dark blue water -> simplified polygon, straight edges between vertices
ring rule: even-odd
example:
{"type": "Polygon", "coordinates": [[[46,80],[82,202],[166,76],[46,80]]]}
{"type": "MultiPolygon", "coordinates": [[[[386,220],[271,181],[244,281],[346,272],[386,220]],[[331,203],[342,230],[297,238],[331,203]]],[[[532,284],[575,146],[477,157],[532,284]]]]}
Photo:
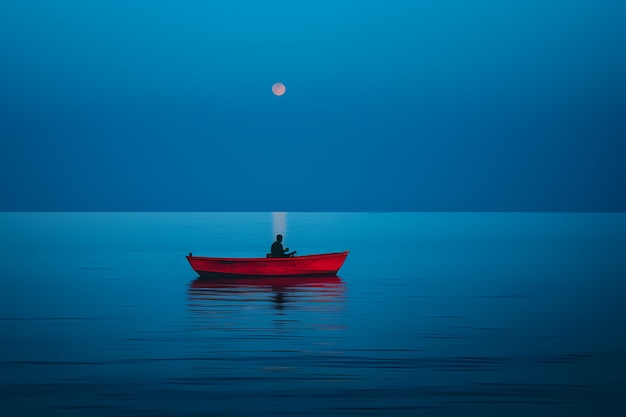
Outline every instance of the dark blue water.
{"type": "Polygon", "coordinates": [[[288,213],[286,225],[276,225],[271,213],[1,213],[0,218],[0,416],[87,416],[376,415],[436,416],[477,415],[620,415],[621,397],[626,391],[626,214],[450,214],[288,213]],[[285,244],[300,255],[351,250],[337,280],[287,281],[282,285],[199,281],[184,257],[189,252],[209,256],[256,257],[267,253],[277,227],[285,229],[285,244]]]}

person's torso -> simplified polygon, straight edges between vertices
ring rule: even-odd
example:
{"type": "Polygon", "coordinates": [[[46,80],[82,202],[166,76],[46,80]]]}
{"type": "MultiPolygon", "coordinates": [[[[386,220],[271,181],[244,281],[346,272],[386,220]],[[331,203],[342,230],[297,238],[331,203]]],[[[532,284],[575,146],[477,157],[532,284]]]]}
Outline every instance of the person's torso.
{"type": "Polygon", "coordinates": [[[280,242],[277,241],[272,244],[271,251],[272,256],[283,256],[284,254],[283,246],[281,242],[280,242]]]}

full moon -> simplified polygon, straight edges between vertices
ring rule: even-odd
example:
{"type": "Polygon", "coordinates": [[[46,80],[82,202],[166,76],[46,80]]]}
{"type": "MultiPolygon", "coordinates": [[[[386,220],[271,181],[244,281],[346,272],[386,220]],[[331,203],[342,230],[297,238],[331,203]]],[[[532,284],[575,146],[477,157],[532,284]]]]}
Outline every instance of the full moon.
{"type": "Polygon", "coordinates": [[[272,85],[272,92],[277,96],[281,96],[285,93],[286,89],[285,85],[282,83],[278,82],[272,85]]]}

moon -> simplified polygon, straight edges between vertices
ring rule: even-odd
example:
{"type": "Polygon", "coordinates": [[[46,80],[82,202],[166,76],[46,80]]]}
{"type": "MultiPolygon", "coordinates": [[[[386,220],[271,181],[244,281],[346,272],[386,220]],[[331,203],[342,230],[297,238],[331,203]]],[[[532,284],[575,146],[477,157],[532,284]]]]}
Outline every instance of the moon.
{"type": "Polygon", "coordinates": [[[272,85],[272,92],[277,96],[281,96],[285,93],[286,89],[285,85],[283,83],[279,82],[276,83],[272,85]]]}

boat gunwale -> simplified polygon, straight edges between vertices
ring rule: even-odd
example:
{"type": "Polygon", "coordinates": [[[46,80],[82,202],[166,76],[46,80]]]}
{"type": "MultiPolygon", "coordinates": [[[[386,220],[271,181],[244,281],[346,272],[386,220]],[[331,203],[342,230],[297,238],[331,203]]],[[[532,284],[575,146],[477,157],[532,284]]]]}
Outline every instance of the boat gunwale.
{"type": "Polygon", "coordinates": [[[275,258],[271,257],[257,258],[232,258],[210,257],[197,256],[193,255],[188,255],[187,258],[191,259],[218,261],[251,262],[268,261],[274,262],[279,261],[292,261],[296,260],[317,259],[329,257],[337,257],[341,255],[348,255],[349,251],[344,251],[342,252],[337,252],[322,254],[317,254],[298,256],[293,257],[275,258]]]}

